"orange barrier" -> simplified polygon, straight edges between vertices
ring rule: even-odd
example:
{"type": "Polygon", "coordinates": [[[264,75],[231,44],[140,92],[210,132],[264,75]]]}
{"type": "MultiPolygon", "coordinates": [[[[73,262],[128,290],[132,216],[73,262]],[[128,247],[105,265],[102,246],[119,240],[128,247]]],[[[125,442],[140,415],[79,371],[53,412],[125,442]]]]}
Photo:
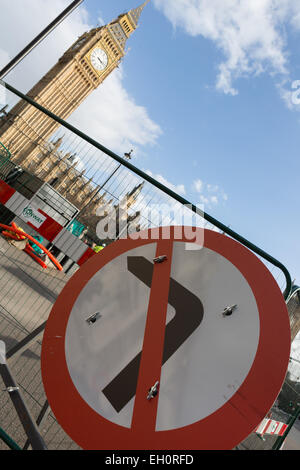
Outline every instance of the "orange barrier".
{"type": "MultiPolygon", "coordinates": [[[[10,238],[17,241],[21,241],[26,239],[26,236],[23,236],[17,235],[10,231],[3,231],[2,234],[8,238],[10,238]]],[[[17,227],[15,223],[13,221],[12,225],[12,229],[17,230],[19,230],[24,233],[24,231],[18,227],[17,227]]]]}
{"type": "Polygon", "coordinates": [[[17,241],[21,241],[21,239],[19,237],[15,236],[11,233],[6,231],[3,231],[2,234],[6,237],[17,241]]]}
{"type": "Polygon", "coordinates": [[[17,229],[0,223],[0,228],[2,228],[6,231],[12,232],[16,234],[17,235],[24,237],[28,239],[34,243],[40,248],[44,251],[51,261],[57,268],[58,270],[63,271],[63,268],[53,255],[41,244],[38,241],[28,234],[17,229]]]}
{"type": "MultiPolygon", "coordinates": [[[[12,223],[11,225],[13,229],[18,230],[19,230],[24,233],[25,232],[13,222],[12,223]]],[[[26,238],[26,236],[18,236],[20,240],[25,240],[26,238]]]]}
{"type": "Polygon", "coordinates": [[[22,251],[24,251],[28,254],[36,261],[45,269],[47,268],[47,266],[34,252],[33,248],[28,244],[27,244],[24,250],[22,251]]]}

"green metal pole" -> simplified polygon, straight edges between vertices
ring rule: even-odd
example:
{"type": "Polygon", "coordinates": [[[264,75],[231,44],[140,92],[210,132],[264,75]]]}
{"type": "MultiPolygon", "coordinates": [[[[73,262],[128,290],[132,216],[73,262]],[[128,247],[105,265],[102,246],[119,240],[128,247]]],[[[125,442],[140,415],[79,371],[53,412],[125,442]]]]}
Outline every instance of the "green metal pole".
{"type": "Polygon", "coordinates": [[[11,92],[30,104],[43,113],[84,140],[100,150],[129,169],[130,170],[163,192],[187,207],[193,212],[199,215],[225,233],[241,243],[257,254],[277,267],[283,272],[286,280],[286,287],[283,295],[286,300],[290,293],[292,286],[292,280],[290,274],[284,265],[267,253],[237,233],[230,229],[230,228],[213,217],[204,212],[196,206],[167,187],[157,181],[147,174],[102,145],[48,110],[1,79],[0,84],[11,92]]]}
{"type": "Polygon", "coordinates": [[[2,142],[0,142],[0,147],[1,147],[0,150],[1,153],[3,147],[4,150],[6,154],[6,157],[9,158],[10,158],[11,155],[8,149],[4,146],[2,142]]]}
{"type": "Polygon", "coordinates": [[[287,437],[289,433],[295,422],[300,415],[300,406],[298,406],[298,407],[295,412],[295,413],[291,418],[288,424],[288,426],[284,434],[277,439],[273,447],[272,446],[272,450],[279,450],[287,437]]]}
{"type": "Polygon", "coordinates": [[[0,376],[1,376],[7,391],[14,406],[22,425],[25,432],[30,441],[33,450],[47,450],[46,445],[39,431],[38,427],[33,419],[29,410],[10,371],[6,358],[6,346],[4,341],[0,340],[0,376]]]}
{"type": "Polygon", "coordinates": [[[22,450],[12,438],[0,427],[0,439],[12,450],[22,450]]]}

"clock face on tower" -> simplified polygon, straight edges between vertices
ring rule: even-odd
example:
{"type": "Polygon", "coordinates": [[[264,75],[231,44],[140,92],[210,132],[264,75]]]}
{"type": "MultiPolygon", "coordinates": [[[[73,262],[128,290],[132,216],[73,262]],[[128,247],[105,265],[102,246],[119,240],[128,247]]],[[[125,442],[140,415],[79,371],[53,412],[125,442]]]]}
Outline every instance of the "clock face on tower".
{"type": "Polygon", "coordinates": [[[96,70],[100,71],[105,69],[108,63],[108,57],[105,51],[97,47],[92,52],[90,57],[91,63],[96,70]]]}

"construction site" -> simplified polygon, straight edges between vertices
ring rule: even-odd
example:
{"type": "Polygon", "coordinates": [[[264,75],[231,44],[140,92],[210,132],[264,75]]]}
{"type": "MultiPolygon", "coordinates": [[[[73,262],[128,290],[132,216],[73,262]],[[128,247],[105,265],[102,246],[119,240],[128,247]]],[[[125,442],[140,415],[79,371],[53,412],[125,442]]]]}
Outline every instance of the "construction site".
{"type": "MultiPolygon", "coordinates": [[[[0,450],[68,450],[99,449],[178,450],[188,441],[184,450],[282,450],[300,420],[300,362],[299,357],[300,289],[287,268],[272,255],[230,228],[229,221],[220,221],[153,176],[135,166],[133,149],[126,147],[120,156],[68,122],[68,118],[120,63],[125,55],[126,42],[139,26],[148,5],[146,1],[102,26],[98,26],[78,37],[45,75],[26,94],[6,82],[7,68],[0,72],[0,86],[4,91],[7,103],[0,110],[0,450]],[[187,231],[177,237],[175,227],[190,226],[202,240],[190,238],[187,231]],[[161,227],[171,227],[168,239],[161,232],[161,227]]],[[[71,4],[57,20],[58,24],[81,4],[82,0],[71,4]]],[[[35,43],[40,42],[55,26],[50,24],[35,43]]]]}

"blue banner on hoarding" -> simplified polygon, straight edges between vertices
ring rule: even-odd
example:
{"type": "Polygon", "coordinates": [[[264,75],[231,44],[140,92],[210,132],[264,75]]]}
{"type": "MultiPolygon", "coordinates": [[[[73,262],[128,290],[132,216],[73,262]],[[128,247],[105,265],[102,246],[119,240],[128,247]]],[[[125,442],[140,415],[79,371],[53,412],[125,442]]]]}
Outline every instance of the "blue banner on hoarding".
{"type": "Polygon", "coordinates": [[[67,228],[73,235],[79,238],[82,234],[85,229],[85,226],[78,221],[77,220],[73,220],[67,228]]]}

